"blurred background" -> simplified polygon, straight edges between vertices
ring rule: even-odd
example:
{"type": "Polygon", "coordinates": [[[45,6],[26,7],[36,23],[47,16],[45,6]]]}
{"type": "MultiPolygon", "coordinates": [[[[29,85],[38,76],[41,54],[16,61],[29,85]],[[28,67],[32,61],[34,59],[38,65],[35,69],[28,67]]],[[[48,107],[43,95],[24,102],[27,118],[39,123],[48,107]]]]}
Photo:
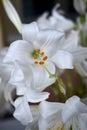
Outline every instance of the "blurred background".
{"type": "MultiPolygon", "coordinates": [[[[60,3],[61,7],[59,7],[67,13],[64,14],[69,14],[65,17],[70,17],[72,19],[75,17],[73,16],[77,14],[76,13],[73,7],[73,0],[16,0],[18,1],[14,0],[11,0],[11,1],[19,14],[19,16],[20,16],[23,23],[28,23],[34,20],[36,20],[36,18],[46,11],[48,11],[50,14],[52,9],[56,4],[56,3],[60,3]]],[[[17,31],[12,23],[11,23],[6,14],[2,4],[0,2],[0,46],[7,46],[12,42],[17,39],[21,38],[21,37],[17,31]]]]}

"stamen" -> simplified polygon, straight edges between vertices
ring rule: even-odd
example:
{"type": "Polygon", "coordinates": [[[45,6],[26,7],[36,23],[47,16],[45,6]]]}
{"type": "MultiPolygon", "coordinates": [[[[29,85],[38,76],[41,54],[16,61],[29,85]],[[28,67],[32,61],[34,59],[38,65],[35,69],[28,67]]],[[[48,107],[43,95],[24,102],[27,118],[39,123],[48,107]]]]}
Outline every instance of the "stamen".
{"type": "Polygon", "coordinates": [[[38,64],[38,61],[35,61],[34,64],[38,64]]]}
{"type": "Polygon", "coordinates": [[[39,53],[40,53],[40,49],[37,49],[36,52],[39,53]]]}
{"type": "Polygon", "coordinates": [[[44,57],[43,58],[44,62],[45,61],[49,58],[46,56],[44,57]]]}
{"type": "Polygon", "coordinates": [[[42,57],[44,54],[44,52],[41,52],[42,57]]]}
{"type": "Polygon", "coordinates": [[[39,64],[42,65],[45,63],[42,61],[40,61],[39,64]]]}

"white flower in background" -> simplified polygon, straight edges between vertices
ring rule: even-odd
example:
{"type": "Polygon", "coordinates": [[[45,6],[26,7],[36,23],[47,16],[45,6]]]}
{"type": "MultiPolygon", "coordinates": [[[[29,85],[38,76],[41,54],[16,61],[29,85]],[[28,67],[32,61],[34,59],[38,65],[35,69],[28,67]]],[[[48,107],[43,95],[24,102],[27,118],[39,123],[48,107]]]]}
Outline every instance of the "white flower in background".
{"type": "Polygon", "coordinates": [[[21,26],[22,28],[22,23],[19,16],[14,7],[9,0],[2,0],[5,10],[9,18],[15,26],[19,32],[20,34],[22,29],[21,26]]]}
{"type": "MultiPolygon", "coordinates": [[[[53,8],[52,12],[52,16],[51,16],[48,18],[47,19],[48,13],[44,13],[41,17],[37,19],[38,26],[42,29],[52,29],[61,30],[65,31],[70,30],[74,27],[74,23],[70,20],[61,15],[61,13],[60,13],[61,11],[57,11],[57,9],[59,6],[59,4],[58,4],[53,8]]],[[[17,12],[14,7],[9,0],[2,0],[3,4],[4,7],[7,14],[9,18],[15,26],[19,32],[20,33],[22,33],[22,27],[23,25],[17,12]]]]}
{"type": "Polygon", "coordinates": [[[10,100],[11,102],[10,92],[11,94],[11,91],[15,88],[13,86],[8,83],[8,81],[9,81],[12,69],[12,65],[9,64],[9,65],[4,64],[3,61],[4,58],[7,52],[8,48],[2,48],[4,49],[0,49],[0,114],[2,117],[4,113],[8,110],[10,110],[10,104],[6,102],[6,100],[10,100]],[[9,86],[9,91],[8,89],[9,86]],[[9,96],[6,96],[7,95],[9,96]]]}
{"type": "Polygon", "coordinates": [[[86,130],[87,126],[87,106],[81,102],[79,97],[75,96],[74,96],[70,98],[64,103],[55,103],[43,101],[40,105],[39,107],[40,115],[41,115],[39,121],[39,130],[49,130],[47,129],[54,130],[71,130],[69,129],[76,130],[86,130]]]}
{"type": "Polygon", "coordinates": [[[79,35],[77,31],[72,31],[67,33],[65,33],[67,34],[63,36],[65,36],[62,41],[59,45],[59,47],[58,45],[59,49],[64,50],[70,52],[73,56],[73,65],[74,65],[77,72],[83,76],[87,76],[87,72],[85,71],[86,69],[86,65],[84,68],[84,63],[87,58],[87,47],[82,47],[79,43],[79,35]]]}
{"type": "Polygon", "coordinates": [[[85,0],[74,0],[74,6],[76,10],[79,14],[85,14],[86,10],[85,0]]]}
{"type": "Polygon", "coordinates": [[[41,16],[37,19],[37,21],[39,28],[44,29],[53,29],[66,31],[70,30],[74,28],[74,23],[70,20],[66,18],[62,15],[60,9],[58,12],[57,8],[59,7],[59,5],[58,3],[53,9],[52,11],[52,15],[48,17],[48,13],[46,12],[41,16]]]}

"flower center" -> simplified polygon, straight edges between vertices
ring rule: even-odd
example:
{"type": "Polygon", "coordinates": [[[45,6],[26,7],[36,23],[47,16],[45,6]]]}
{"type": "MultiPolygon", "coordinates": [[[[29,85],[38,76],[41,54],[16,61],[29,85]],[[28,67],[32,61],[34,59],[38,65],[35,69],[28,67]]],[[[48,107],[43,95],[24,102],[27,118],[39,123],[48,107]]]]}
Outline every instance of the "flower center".
{"type": "Polygon", "coordinates": [[[36,64],[43,65],[48,58],[49,57],[45,55],[44,52],[39,49],[35,50],[32,52],[32,54],[34,60],[34,64],[36,64]]]}

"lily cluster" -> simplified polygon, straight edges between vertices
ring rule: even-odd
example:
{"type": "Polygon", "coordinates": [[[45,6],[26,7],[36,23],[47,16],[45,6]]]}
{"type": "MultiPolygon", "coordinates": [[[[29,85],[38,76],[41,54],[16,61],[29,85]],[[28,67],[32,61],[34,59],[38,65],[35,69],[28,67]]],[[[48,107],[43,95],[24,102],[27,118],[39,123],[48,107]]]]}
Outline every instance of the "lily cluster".
{"type": "Polygon", "coordinates": [[[13,6],[9,0],[2,0],[5,9],[8,16],[22,36],[22,40],[17,40],[10,44],[9,48],[5,50],[4,49],[0,51],[0,62],[1,60],[0,69],[1,69],[0,74],[0,85],[4,90],[5,99],[10,102],[15,108],[15,112],[14,110],[13,116],[23,124],[27,126],[26,130],[80,130],[78,129],[86,130],[87,126],[87,106],[81,102],[79,96],[74,96],[68,99],[65,103],[61,103],[57,102],[56,103],[44,101],[49,97],[50,93],[44,91],[46,88],[57,82],[59,86],[60,91],[66,96],[66,91],[64,85],[62,81],[59,77],[66,69],[71,69],[75,68],[82,76],[87,76],[87,72],[85,72],[86,66],[85,69],[82,65],[83,62],[86,62],[87,56],[87,48],[82,46],[79,42],[79,31],[74,29],[74,24],[72,21],[68,20],[61,15],[57,10],[57,6],[53,9],[52,14],[48,19],[47,17],[47,13],[44,14],[34,22],[27,24],[22,23],[18,14],[13,6]],[[15,100],[13,100],[12,93],[15,88],[16,92],[16,96],[17,96],[15,100]],[[30,105],[30,103],[36,103],[39,105],[30,105]]]}

